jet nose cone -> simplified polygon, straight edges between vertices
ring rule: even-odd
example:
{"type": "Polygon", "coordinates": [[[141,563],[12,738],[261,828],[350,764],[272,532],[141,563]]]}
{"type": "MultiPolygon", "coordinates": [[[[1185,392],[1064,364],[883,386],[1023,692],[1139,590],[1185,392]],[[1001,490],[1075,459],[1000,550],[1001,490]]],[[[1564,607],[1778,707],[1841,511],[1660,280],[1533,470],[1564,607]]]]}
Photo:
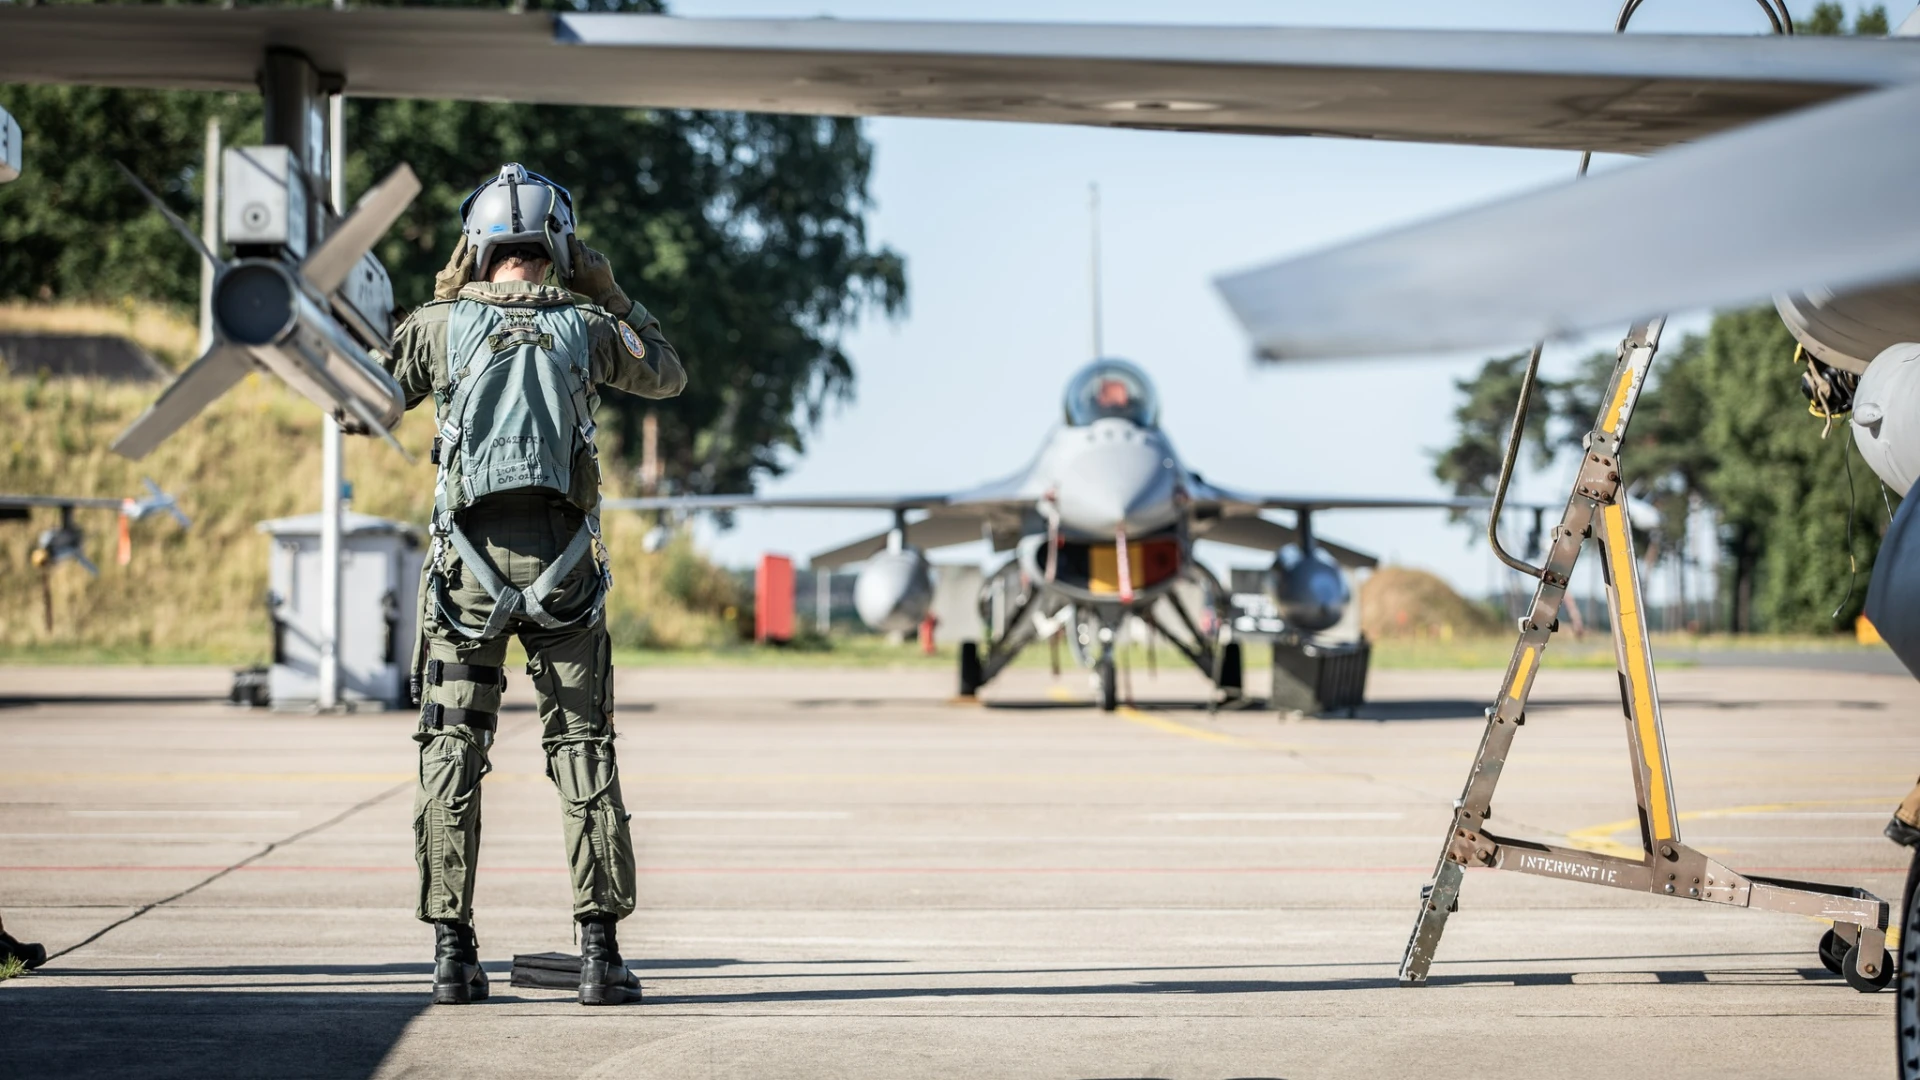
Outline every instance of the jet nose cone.
{"type": "Polygon", "coordinates": [[[1177,512],[1174,501],[1178,470],[1168,449],[1158,439],[1130,424],[1101,422],[1087,429],[1085,439],[1065,456],[1056,478],[1055,495],[1063,526],[1074,531],[1108,536],[1123,529],[1130,535],[1154,531],[1172,524],[1177,512]]]}

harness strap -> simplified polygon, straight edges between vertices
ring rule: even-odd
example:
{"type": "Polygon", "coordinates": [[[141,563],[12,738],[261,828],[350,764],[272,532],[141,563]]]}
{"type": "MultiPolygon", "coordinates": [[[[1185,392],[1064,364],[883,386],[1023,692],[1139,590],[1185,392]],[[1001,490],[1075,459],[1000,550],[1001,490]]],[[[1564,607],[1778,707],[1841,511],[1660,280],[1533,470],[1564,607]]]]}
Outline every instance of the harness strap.
{"type": "Polygon", "coordinates": [[[459,621],[446,594],[444,576],[436,574],[432,586],[433,598],[444,623],[470,640],[491,639],[503,632],[513,617],[523,613],[546,629],[556,629],[591,620],[602,610],[606,597],[606,574],[601,573],[593,601],[578,615],[564,620],[546,611],[542,602],[593,548],[596,537],[591,514],[564,551],[527,589],[516,589],[504,582],[485,558],[458,527],[451,514],[444,516],[444,533],[475,580],[494,602],[494,608],[484,627],[475,629],[459,621]]]}
{"type": "Polygon", "coordinates": [[[446,706],[438,703],[432,703],[423,708],[423,721],[430,729],[441,730],[448,726],[465,726],[475,730],[494,731],[497,725],[497,714],[492,712],[446,706]]]}
{"type": "Polygon", "coordinates": [[[433,659],[427,662],[427,681],[432,685],[438,686],[450,681],[460,681],[496,685],[503,690],[508,686],[504,666],[478,665],[450,662],[433,659]]]}

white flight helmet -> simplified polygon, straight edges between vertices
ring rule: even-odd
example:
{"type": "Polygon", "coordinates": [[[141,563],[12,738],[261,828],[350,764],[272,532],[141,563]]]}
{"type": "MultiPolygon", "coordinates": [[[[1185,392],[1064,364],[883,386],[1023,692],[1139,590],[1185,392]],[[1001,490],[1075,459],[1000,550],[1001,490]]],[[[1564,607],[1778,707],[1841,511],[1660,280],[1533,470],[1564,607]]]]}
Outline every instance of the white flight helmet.
{"type": "Polygon", "coordinates": [[[517,244],[538,244],[546,249],[562,282],[572,279],[569,241],[575,231],[571,195],[566,189],[514,162],[504,165],[497,176],[479,185],[460,206],[463,230],[472,254],[474,277],[485,277],[491,252],[499,246],[517,244]]]}

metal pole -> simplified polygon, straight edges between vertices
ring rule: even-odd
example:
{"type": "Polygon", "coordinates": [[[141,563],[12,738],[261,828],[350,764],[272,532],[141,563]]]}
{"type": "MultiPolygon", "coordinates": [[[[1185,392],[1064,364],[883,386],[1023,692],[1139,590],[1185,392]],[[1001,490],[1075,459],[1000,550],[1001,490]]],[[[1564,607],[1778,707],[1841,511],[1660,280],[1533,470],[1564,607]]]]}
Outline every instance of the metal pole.
{"type": "Polygon", "coordinates": [[[831,585],[832,571],[828,569],[818,569],[816,573],[816,630],[823,637],[829,636],[831,628],[831,610],[832,596],[831,585]]]}
{"type": "MultiPolygon", "coordinates": [[[[339,648],[341,619],[343,436],[338,422],[330,417],[323,421],[323,455],[321,553],[322,570],[320,595],[321,613],[318,707],[325,711],[339,708],[341,686],[339,648]]],[[[329,100],[329,171],[331,201],[336,214],[345,213],[345,144],[344,99],[336,93],[329,100]]],[[[335,0],[335,8],[342,7],[341,0],[335,0]]]]}
{"type": "Polygon", "coordinates": [[[1098,360],[1104,355],[1101,302],[1102,297],[1100,239],[1099,192],[1098,183],[1089,183],[1091,326],[1092,359],[1098,360]]]}
{"type": "MultiPolygon", "coordinates": [[[[209,116],[206,127],[204,159],[202,171],[203,184],[202,239],[209,251],[218,251],[220,202],[219,198],[220,166],[222,151],[222,134],[219,119],[209,116]]],[[[211,297],[215,271],[212,262],[203,259],[201,269],[201,283],[199,313],[199,351],[204,354],[211,346],[213,341],[211,297]]]]}

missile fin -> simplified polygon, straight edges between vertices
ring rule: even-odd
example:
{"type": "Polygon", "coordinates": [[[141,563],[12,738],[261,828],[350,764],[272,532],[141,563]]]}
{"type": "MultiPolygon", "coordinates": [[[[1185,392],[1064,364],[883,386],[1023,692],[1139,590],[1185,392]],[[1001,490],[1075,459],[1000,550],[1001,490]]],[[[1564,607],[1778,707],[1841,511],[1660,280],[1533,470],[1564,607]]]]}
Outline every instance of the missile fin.
{"type": "Polygon", "coordinates": [[[194,248],[200,255],[211,263],[217,272],[225,270],[225,263],[206,246],[202,239],[123,163],[115,161],[115,165],[126,179],[135,187],[194,248]]]}
{"type": "Polygon", "coordinates": [[[402,163],[363,196],[353,209],[301,265],[300,272],[309,284],[323,294],[333,293],[345,283],[350,272],[402,214],[422,189],[421,183],[408,165],[402,163]]]}
{"type": "Polygon", "coordinates": [[[110,449],[130,459],[143,458],[170,435],[244,377],[252,367],[250,354],[241,346],[218,343],[173,381],[149,409],[117,437],[110,449]]]}

